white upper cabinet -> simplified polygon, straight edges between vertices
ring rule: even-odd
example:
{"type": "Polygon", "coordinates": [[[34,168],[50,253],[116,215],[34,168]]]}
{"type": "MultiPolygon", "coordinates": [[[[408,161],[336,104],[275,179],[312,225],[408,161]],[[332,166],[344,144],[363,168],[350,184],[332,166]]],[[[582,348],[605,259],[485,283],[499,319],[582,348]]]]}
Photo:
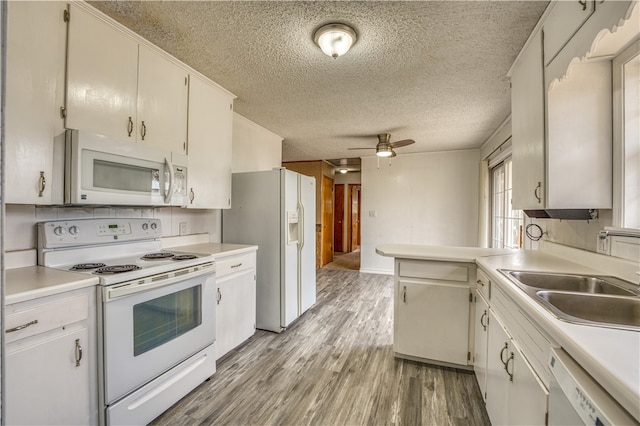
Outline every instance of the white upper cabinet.
{"type": "Polygon", "coordinates": [[[70,4],[70,13],[67,68],[67,90],[65,127],[72,129],[79,129],[110,136],[123,140],[136,141],[138,68],[138,42],[100,18],[75,4],[70,4]]]}
{"type": "Polygon", "coordinates": [[[129,140],[177,152],[184,153],[186,148],[187,95],[187,71],[169,59],[85,8],[72,4],[70,14],[67,71],[67,94],[65,127],[72,129],[79,129],[111,136],[123,140],[129,140]]]}
{"type": "Polygon", "coordinates": [[[195,75],[191,75],[189,85],[188,146],[189,200],[188,208],[208,208],[225,209],[231,206],[232,129],[233,125],[233,95],[213,84],[195,75]]]}
{"type": "Polygon", "coordinates": [[[186,149],[187,123],[188,75],[185,69],[172,62],[146,46],[141,44],[139,48],[138,69],[137,138],[138,141],[149,145],[168,149],[174,152],[184,153],[186,149]]]}
{"type": "Polygon", "coordinates": [[[595,12],[595,2],[592,0],[587,0],[579,1],[575,0],[573,1],[560,1],[556,2],[552,13],[544,23],[544,40],[545,66],[549,64],[589,17],[595,12]]]}
{"type": "Polygon", "coordinates": [[[67,4],[59,2],[21,2],[13,1],[6,3],[8,7],[5,130],[5,201],[9,203],[32,204],[48,204],[61,202],[52,190],[56,184],[61,186],[62,182],[52,175],[54,151],[54,138],[64,132],[63,122],[60,113],[64,98],[64,66],[66,35],[66,26],[63,20],[63,14],[67,4]]]}
{"type": "Polygon", "coordinates": [[[512,70],[511,82],[512,88],[512,122],[513,196],[512,201],[514,209],[544,209],[545,181],[545,107],[542,35],[539,31],[529,41],[512,70]]]}

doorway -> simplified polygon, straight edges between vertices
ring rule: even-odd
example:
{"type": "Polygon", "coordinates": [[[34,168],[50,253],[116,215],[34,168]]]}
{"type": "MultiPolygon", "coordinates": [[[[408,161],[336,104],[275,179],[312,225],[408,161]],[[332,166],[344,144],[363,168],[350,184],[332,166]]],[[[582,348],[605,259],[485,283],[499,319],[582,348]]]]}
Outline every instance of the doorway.
{"type": "Polygon", "coordinates": [[[334,256],[333,261],[323,267],[330,269],[339,269],[360,270],[360,251],[361,237],[360,222],[361,184],[334,184],[334,256]]]}

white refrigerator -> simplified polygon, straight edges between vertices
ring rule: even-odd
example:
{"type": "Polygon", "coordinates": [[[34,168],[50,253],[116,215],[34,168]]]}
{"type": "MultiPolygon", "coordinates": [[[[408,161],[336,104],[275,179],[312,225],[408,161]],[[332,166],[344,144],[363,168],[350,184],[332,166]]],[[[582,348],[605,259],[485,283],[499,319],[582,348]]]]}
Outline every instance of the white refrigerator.
{"type": "Polygon", "coordinates": [[[232,208],[222,212],[222,242],[257,245],[257,285],[256,328],[280,333],[316,302],[315,236],[316,206],[316,184],[314,178],[281,168],[268,171],[239,173],[232,174],[232,208]]]}

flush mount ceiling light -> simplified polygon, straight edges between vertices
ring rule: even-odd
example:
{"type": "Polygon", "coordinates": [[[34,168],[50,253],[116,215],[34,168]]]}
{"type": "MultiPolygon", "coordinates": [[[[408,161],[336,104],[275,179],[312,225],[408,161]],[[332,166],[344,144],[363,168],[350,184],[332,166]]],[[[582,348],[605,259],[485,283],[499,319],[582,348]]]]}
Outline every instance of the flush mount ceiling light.
{"type": "Polygon", "coordinates": [[[349,171],[345,168],[341,168],[340,170],[339,168],[339,172],[342,174],[345,174],[349,171]]]}
{"type": "Polygon", "coordinates": [[[337,23],[332,23],[321,27],[314,33],[314,41],[326,55],[333,57],[334,59],[346,53],[357,40],[356,32],[350,27],[346,25],[337,23]]]}

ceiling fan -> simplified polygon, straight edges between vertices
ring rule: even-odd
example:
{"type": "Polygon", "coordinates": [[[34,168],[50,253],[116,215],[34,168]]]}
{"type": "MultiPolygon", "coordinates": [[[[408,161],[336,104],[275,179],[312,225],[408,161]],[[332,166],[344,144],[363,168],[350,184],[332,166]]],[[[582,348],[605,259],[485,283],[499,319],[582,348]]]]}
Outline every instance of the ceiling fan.
{"type": "Polygon", "coordinates": [[[415,141],[411,139],[406,139],[394,142],[390,142],[391,135],[388,133],[377,134],[378,142],[375,148],[371,147],[354,148],[354,147],[347,149],[351,150],[370,149],[375,149],[377,157],[387,157],[392,158],[396,156],[394,148],[398,148],[406,146],[415,143],[415,141]]]}

